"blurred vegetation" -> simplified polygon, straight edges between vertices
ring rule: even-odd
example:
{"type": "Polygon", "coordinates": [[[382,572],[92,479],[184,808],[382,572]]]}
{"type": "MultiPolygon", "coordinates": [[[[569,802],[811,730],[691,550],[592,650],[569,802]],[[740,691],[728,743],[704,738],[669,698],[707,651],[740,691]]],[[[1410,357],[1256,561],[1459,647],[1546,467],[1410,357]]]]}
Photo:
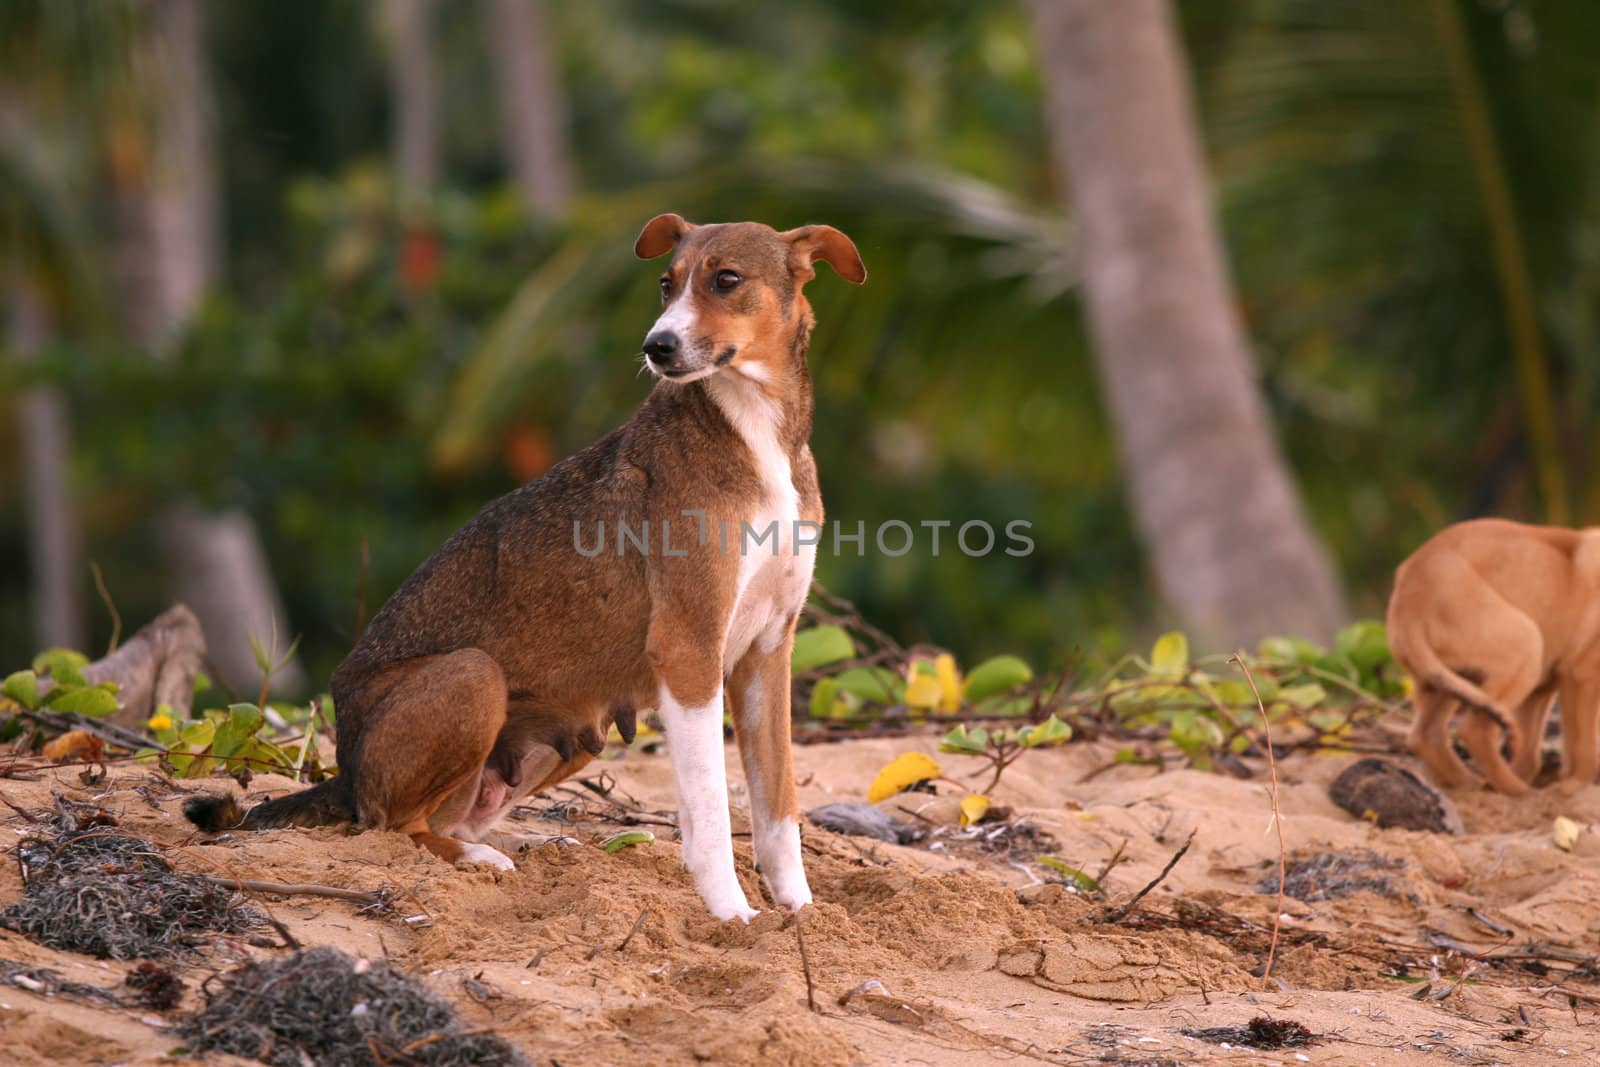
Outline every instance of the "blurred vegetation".
{"type": "MultiPolygon", "coordinates": [[[[531,224],[506,185],[477,4],[444,4],[438,32],[447,186],[422,218],[400,212],[386,169],[388,105],[382,51],[367,5],[350,0],[210,6],[229,276],[170,360],[150,361],[106,325],[105,176],[114,163],[118,109],[137,105],[138,70],[118,59],[118,4],[6,4],[4,64],[40,98],[48,145],[0,137],[0,240],[37,249],[64,328],[29,376],[63,382],[72,404],[87,543],[126,618],[141,621],[166,606],[149,517],[172,492],[243,507],[257,519],[312,678],[326,678],[367,614],[474,509],[623,420],[647,389],[632,358],[655,311],[654,270],[630,255],[636,228],[653,213],[835,224],[857,239],[872,279],[858,291],[824,274],[810,289],[820,324],[811,349],[819,412],[813,440],[831,520],[1031,520],[1034,556],[970,559],[955,551],[819,558],[817,577],[897,637],[959,650],[963,663],[1014,650],[1045,672],[1065,665],[1074,647],[1104,666],[1163,629],[1132,531],[1073,292],[1071,229],[1053,197],[1027,9],[1021,3],[804,1],[775,7],[692,0],[551,5],[581,194],[560,223],[531,224]]],[[[1441,523],[1478,513],[1600,521],[1600,377],[1593,354],[1600,297],[1600,6],[1557,3],[1198,0],[1180,5],[1231,252],[1270,403],[1317,527],[1331,543],[1362,614],[1378,610],[1394,563],[1441,523]],[[1534,350],[1508,327],[1507,308],[1520,285],[1536,307],[1534,350]],[[1509,190],[1510,217],[1485,208],[1497,172],[1509,190]],[[1523,274],[1496,266],[1505,240],[1525,251],[1523,274]],[[1465,70],[1447,46],[1451,24],[1463,30],[1465,70]],[[1549,425],[1543,453],[1526,427],[1549,425]]],[[[0,452],[0,574],[0,663],[26,662],[30,649],[16,463],[0,452]]],[[[0,359],[0,383],[11,393],[25,378],[17,363],[0,359]]],[[[0,438],[17,433],[9,405],[0,405],[0,438]]]]}

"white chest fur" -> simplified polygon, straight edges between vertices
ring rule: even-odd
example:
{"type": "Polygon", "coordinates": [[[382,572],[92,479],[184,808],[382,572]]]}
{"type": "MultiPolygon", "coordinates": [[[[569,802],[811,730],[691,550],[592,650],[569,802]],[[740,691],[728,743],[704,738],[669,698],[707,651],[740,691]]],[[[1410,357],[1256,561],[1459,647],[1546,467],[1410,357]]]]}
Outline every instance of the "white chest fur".
{"type": "Polygon", "coordinates": [[[740,530],[728,529],[727,551],[739,554],[737,594],[724,645],[724,669],[730,671],[752,646],[769,653],[781,639],[789,618],[804,605],[814,570],[816,533],[799,526],[799,499],[788,458],[777,437],[781,412],[753,381],[736,373],[717,375],[710,383],[712,394],[752,454],[763,489],[762,501],[740,530]]]}

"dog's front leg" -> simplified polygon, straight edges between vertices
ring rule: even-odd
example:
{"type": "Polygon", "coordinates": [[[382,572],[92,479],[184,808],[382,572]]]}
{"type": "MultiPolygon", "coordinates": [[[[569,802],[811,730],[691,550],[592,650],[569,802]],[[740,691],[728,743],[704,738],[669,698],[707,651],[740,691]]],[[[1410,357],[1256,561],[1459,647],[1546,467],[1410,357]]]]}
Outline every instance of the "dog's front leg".
{"type": "Polygon", "coordinates": [[[660,708],[679,801],[679,822],[685,863],[710,913],[722,920],[737,918],[747,922],[758,913],[750,907],[735,873],[723,741],[723,691],[718,684],[709,700],[684,701],[665,680],[660,689],[660,708]]]}
{"type": "Polygon", "coordinates": [[[802,862],[795,780],[792,763],[790,729],[790,667],[795,621],[793,617],[769,633],[760,635],[733,669],[728,682],[728,698],[747,782],[756,863],[776,904],[795,911],[813,901],[802,862]]]}

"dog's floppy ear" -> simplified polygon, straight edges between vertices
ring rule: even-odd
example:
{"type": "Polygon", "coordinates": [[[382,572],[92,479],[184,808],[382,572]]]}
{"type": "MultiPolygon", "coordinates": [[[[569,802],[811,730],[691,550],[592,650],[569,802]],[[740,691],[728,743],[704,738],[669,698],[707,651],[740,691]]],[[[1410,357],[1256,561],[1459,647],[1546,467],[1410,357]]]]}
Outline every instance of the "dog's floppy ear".
{"type": "Polygon", "coordinates": [[[825,225],[809,225],[785,232],[782,236],[790,242],[798,266],[804,266],[803,280],[807,280],[814,275],[812,264],[818,260],[826,261],[844,278],[856,284],[863,284],[867,277],[867,271],[854,243],[844,233],[833,227],[825,225]]]}
{"type": "Polygon", "coordinates": [[[672,250],[683,236],[696,227],[677,214],[665,213],[656,216],[646,224],[636,241],[634,250],[638,258],[647,260],[658,257],[672,250]]]}

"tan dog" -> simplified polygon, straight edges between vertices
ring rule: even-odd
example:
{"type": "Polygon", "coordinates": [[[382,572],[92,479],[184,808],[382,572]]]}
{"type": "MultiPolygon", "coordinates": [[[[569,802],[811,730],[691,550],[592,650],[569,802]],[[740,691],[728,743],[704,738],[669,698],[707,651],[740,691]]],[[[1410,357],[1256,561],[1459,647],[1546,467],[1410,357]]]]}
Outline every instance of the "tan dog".
{"type": "Polygon", "coordinates": [[[644,342],[647,365],[661,379],[628,423],[533,482],[488,505],[430,557],[383,606],[333,677],[340,775],[329,781],[243,812],[226,797],[194,798],[184,810],[204,830],[341,822],[402,831],[444,859],[513,866],[504,854],[477,842],[519,798],[574,774],[600,752],[611,724],[631,741],[638,707],[660,709],[676,781],[685,861],[710,912],[722,919],[754,916],[734,872],[723,743],[724,704],[730,711],[749,786],[755,860],[776,903],[795,910],[812,900],[802,864],[790,746],[790,656],[796,620],[808,594],[823,510],[810,445],[813,403],[806,353],[814,317],[802,290],[820,259],[857,284],[867,275],[852,241],[831,226],[808,226],[781,233],[756,223],[696,226],[670,213],[651,220],[635,243],[641,259],[678,252],[660,280],[663,311],[644,342]]]}
{"type": "Polygon", "coordinates": [[[1600,714],[1600,529],[1576,530],[1485,519],[1454,524],[1430,539],[1399,567],[1388,611],[1388,636],[1394,659],[1416,679],[1416,718],[1407,743],[1443,786],[1458,786],[1477,780],[1452,749],[1448,726],[1457,709],[1470,709],[1459,733],[1476,765],[1494,788],[1512,795],[1527,793],[1539,767],[1542,736],[1550,708],[1558,694],[1562,703],[1563,776],[1591,783],[1597,772],[1597,718],[1600,714]],[[1502,728],[1514,759],[1508,766],[1500,750],[1502,728]]]}

